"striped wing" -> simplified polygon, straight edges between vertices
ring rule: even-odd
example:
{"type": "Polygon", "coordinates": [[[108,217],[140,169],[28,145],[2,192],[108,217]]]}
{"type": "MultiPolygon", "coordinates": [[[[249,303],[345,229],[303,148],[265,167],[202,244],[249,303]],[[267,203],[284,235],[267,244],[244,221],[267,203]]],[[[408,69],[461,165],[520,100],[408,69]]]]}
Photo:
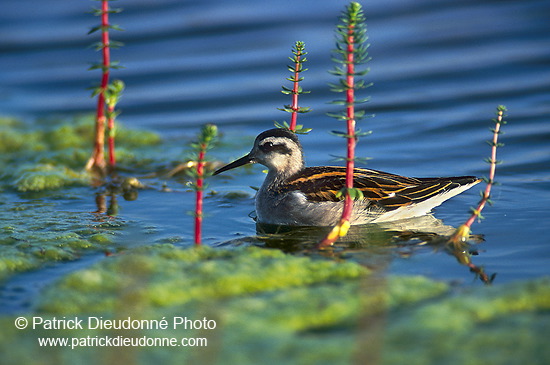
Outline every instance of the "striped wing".
{"type": "MultiPolygon", "coordinates": [[[[365,198],[388,211],[412,204],[421,202],[463,185],[478,182],[477,178],[472,176],[437,178],[411,178],[369,169],[356,168],[354,172],[354,187],[361,190],[365,198]]],[[[337,192],[345,186],[345,167],[326,167],[308,167],[288,180],[281,188],[280,192],[285,192],[298,190],[304,194],[308,200],[317,202],[330,201],[335,202],[340,200],[336,196],[337,192]]]]}

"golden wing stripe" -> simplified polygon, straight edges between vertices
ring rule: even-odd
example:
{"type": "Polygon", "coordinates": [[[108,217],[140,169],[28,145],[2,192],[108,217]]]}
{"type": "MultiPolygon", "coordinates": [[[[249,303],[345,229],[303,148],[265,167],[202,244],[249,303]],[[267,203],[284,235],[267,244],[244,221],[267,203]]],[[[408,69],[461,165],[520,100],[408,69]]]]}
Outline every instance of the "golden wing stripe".
{"type": "Polygon", "coordinates": [[[406,201],[408,202],[400,203],[396,203],[390,204],[382,203],[385,209],[390,210],[396,209],[401,207],[410,205],[413,202],[411,201],[406,201]]]}
{"type": "Polygon", "coordinates": [[[321,179],[325,179],[328,177],[336,176],[340,176],[345,177],[341,172],[320,172],[322,173],[318,173],[307,176],[302,177],[291,181],[290,184],[297,184],[307,182],[309,182],[321,179]]]}
{"type": "Polygon", "coordinates": [[[449,186],[453,183],[448,182],[445,184],[439,183],[435,185],[429,184],[431,185],[426,186],[422,189],[417,190],[405,195],[414,200],[422,200],[426,199],[431,196],[436,195],[444,191],[449,186]]]}
{"type": "MultiPolygon", "coordinates": [[[[433,196],[453,188],[453,185],[462,185],[453,178],[414,178],[391,174],[375,170],[356,168],[354,172],[354,186],[362,191],[366,199],[386,210],[392,210],[416,202],[423,201],[433,196]]],[[[278,193],[293,191],[301,191],[309,201],[340,201],[336,196],[337,192],[345,185],[345,167],[311,167],[305,169],[278,188],[278,193]]],[[[475,178],[471,177],[472,183],[475,178]]],[[[470,177],[460,177],[465,179],[470,177]]]]}

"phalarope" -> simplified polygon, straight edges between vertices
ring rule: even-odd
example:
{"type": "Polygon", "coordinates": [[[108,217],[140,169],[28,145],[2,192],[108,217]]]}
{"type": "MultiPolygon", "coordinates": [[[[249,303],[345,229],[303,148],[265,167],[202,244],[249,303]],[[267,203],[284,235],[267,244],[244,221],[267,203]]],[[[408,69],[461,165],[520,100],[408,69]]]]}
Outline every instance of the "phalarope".
{"type": "MultiPolygon", "coordinates": [[[[260,163],[268,168],[267,176],[256,196],[255,203],[258,223],[301,226],[330,226],[336,224],[341,217],[344,202],[335,195],[345,186],[345,167],[325,166],[305,167],[302,147],[295,133],[285,129],[276,128],[265,131],[258,135],[249,154],[215,171],[213,175],[250,163],[260,163]]],[[[472,176],[433,178],[412,178],[370,169],[356,168],[354,172],[354,186],[363,192],[364,198],[354,202],[351,224],[359,224],[381,222],[410,218],[426,214],[446,200],[470,188],[482,180],[472,176]]]]}

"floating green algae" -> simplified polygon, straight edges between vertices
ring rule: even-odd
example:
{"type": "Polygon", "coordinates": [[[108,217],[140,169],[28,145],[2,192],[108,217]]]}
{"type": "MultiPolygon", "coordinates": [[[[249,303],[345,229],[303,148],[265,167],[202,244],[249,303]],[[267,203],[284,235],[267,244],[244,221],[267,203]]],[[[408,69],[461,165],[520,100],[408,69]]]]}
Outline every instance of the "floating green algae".
{"type": "MultiPolygon", "coordinates": [[[[94,121],[92,116],[87,115],[61,120],[41,120],[32,125],[26,124],[13,118],[0,118],[0,162],[3,172],[1,180],[21,192],[52,190],[74,185],[86,185],[90,183],[91,176],[83,169],[91,154],[94,137],[94,121]]],[[[158,134],[147,131],[134,130],[119,126],[117,130],[117,153],[119,164],[138,164],[142,155],[151,161],[150,154],[143,151],[152,146],[158,146],[162,140],[158,134]]]]}
{"type": "Polygon", "coordinates": [[[108,225],[94,220],[94,216],[90,213],[86,214],[57,211],[51,203],[27,202],[12,202],[3,204],[0,214],[1,223],[0,228],[0,279],[3,279],[15,273],[38,268],[45,264],[52,262],[77,259],[83,253],[90,250],[110,250],[116,247],[114,237],[117,233],[116,225],[108,225]]]}
{"type": "Polygon", "coordinates": [[[336,281],[347,278],[356,278],[365,274],[367,270],[358,265],[345,263],[337,264],[331,261],[313,260],[303,257],[289,256],[277,250],[265,250],[254,248],[227,250],[204,247],[184,250],[178,249],[170,244],[139,248],[103,263],[67,277],[55,291],[46,293],[45,299],[39,310],[53,313],[62,312],[98,311],[113,309],[121,290],[132,286],[136,277],[143,277],[148,285],[138,290],[141,303],[148,306],[166,306],[182,304],[195,300],[213,298],[223,298],[250,293],[269,291],[321,282],[336,281]],[[103,295],[97,297],[97,290],[103,290],[103,295]]]}
{"type": "MultiPolygon", "coordinates": [[[[4,195],[1,202],[0,221],[0,281],[16,273],[40,268],[49,263],[77,259],[84,253],[98,251],[111,251],[119,246],[112,237],[118,234],[117,222],[113,227],[104,227],[92,213],[59,211],[56,201],[94,197],[98,189],[91,187],[91,175],[83,169],[90,156],[94,131],[94,119],[90,116],[80,116],[63,120],[42,120],[31,124],[10,118],[0,118],[0,190],[4,195]]],[[[158,134],[146,131],[140,131],[119,127],[117,131],[117,154],[120,169],[134,173],[138,168],[149,173],[166,161],[160,144],[161,140],[158,134]]],[[[114,210],[108,210],[107,214],[112,214],[114,210]]]]}
{"type": "Polygon", "coordinates": [[[31,191],[39,191],[57,189],[68,186],[75,185],[84,185],[90,182],[90,175],[84,171],[79,172],[68,168],[64,166],[56,166],[48,164],[37,164],[18,168],[14,174],[14,175],[19,176],[13,183],[17,190],[22,192],[31,191]]]}
{"type": "Polygon", "coordinates": [[[139,248],[107,259],[88,268],[64,277],[45,292],[34,316],[49,318],[83,318],[168,320],[169,328],[121,330],[90,328],[79,330],[16,330],[8,319],[0,322],[6,330],[0,333],[0,350],[11,349],[8,363],[93,363],[115,354],[120,348],[89,347],[48,349],[46,357],[40,355],[43,350],[36,345],[36,338],[42,336],[76,338],[110,336],[143,337],[206,338],[208,347],[139,347],[123,349],[135,364],[147,364],[153,361],[168,364],[187,363],[236,364],[349,364],[356,363],[401,364],[546,364],[550,358],[546,343],[550,321],[550,279],[545,278],[528,282],[507,284],[496,287],[457,288],[422,277],[383,277],[355,263],[289,255],[277,251],[252,247],[227,250],[204,247],[183,249],[163,244],[139,248]],[[215,321],[214,329],[174,327],[174,318],[205,319],[215,321]]]}
{"type": "Polygon", "coordinates": [[[550,333],[550,278],[546,277],[531,281],[514,283],[493,287],[463,290],[449,297],[418,307],[411,311],[396,312],[395,321],[391,322],[385,335],[386,344],[401,351],[388,351],[384,353],[384,363],[395,364],[406,362],[414,365],[438,363],[454,364],[547,364],[550,360],[550,349],[545,344],[550,333]]]}

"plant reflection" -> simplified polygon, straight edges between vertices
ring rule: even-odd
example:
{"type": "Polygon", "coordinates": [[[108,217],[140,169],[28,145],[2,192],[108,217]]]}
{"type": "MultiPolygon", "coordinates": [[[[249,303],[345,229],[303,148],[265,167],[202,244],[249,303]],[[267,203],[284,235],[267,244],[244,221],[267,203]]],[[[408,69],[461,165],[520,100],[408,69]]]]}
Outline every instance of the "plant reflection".
{"type": "Polygon", "coordinates": [[[101,214],[105,214],[108,216],[117,216],[119,210],[118,195],[120,195],[127,201],[135,201],[138,197],[138,189],[141,189],[145,187],[136,177],[127,177],[126,178],[120,179],[116,178],[105,184],[102,188],[96,195],[95,199],[97,210],[93,213],[101,214]],[[109,203],[107,203],[107,197],[109,197],[109,203]]]}

